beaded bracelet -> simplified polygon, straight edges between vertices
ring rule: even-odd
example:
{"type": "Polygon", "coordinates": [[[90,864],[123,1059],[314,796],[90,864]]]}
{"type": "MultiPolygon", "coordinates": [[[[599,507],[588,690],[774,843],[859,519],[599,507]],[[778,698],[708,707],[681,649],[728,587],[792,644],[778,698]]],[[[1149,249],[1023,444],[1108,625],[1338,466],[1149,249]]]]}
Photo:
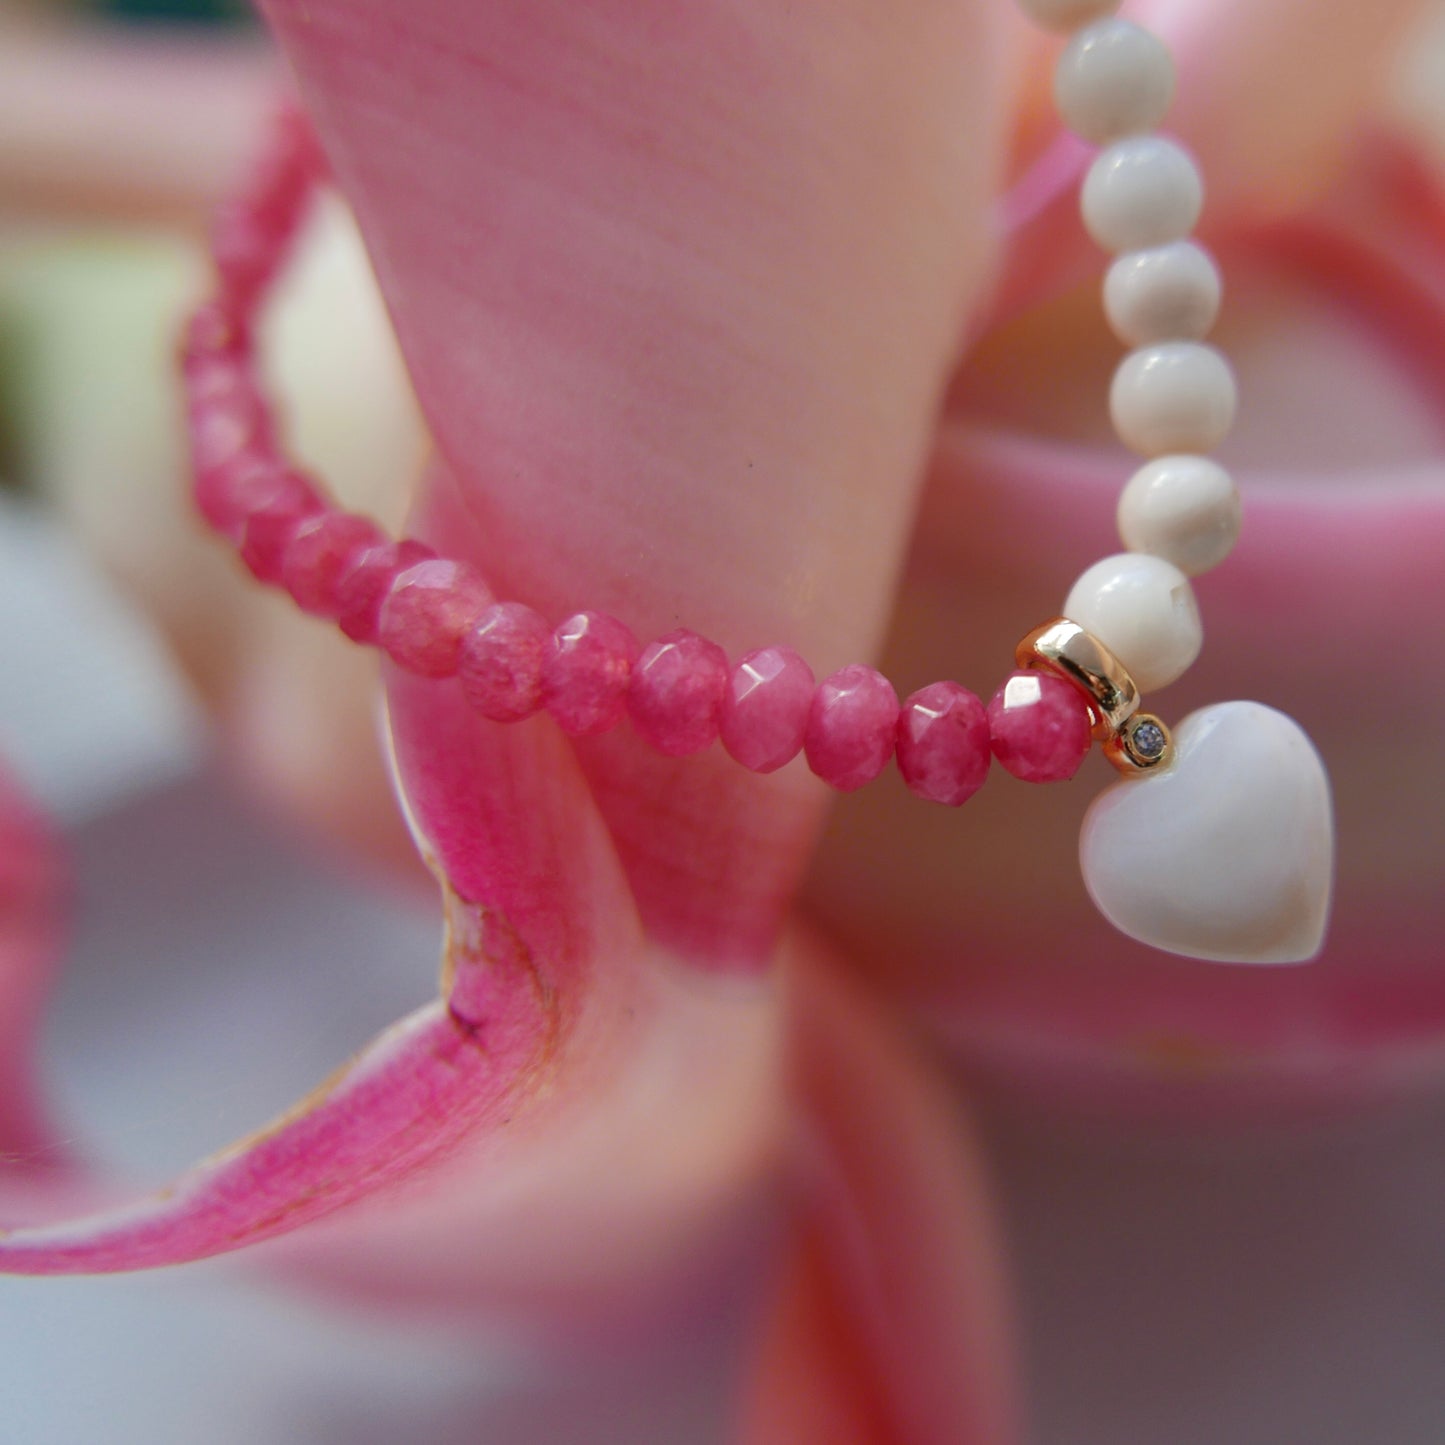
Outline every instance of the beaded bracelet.
{"type": "Polygon", "coordinates": [[[1257,703],[1221,703],[1185,719],[1176,741],[1161,720],[1140,710],[1140,692],[1175,681],[1197,657],[1203,634],[1189,579],[1224,560],[1239,531],[1239,499],[1230,475],[1203,455],[1228,433],[1235,409],[1235,381],[1224,357],[1202,342],[1220,308],[1220,278],[1206,251],[1188,239],[1203,202],[1194,162],[1178,144],[1152,133],[1171,101],[1175,77],[1167,48],[1144,28],[1110,16],[1118,0],[1020,0],[1038,22],[1073,33],[1056,67],[1055,96],[1066,125],[1102,149],[1081,189],[1084,225],[1115,259],[1104,284],[1104,307],[1115,332],[1133,349],[1117,370],[1109,399],[1115,428],[1125,445],[1151,459],[1123,488],[1117,520],[1126,551],[1089,567],[1068,595],[1063,614],[1022,638],[1012,672],[987,704],[954,681],[935,682],[900,702],[892,685],[872,667],[853,663],[817,684],[808,663],[787,646],[762,646],[732,665],[719,645],[683,628],[643,646],[618,618],[585,610],[552,627],[524,603],[496,599],[475,569],[413,540],[388,540],[371,520],[339,510],[283,456],[254,371],[253,320],[326,173],[304,116],[287,108],[241,192],[221,209],[211,238],[218,292],[189,319],[180,354],[198,508],[262,582],[284,587],[304,611],[335,620],[350,639],[379,647],[402,668],[432,678],[454,678],[481,718],[513,723],[543,711],[569,736],[600,734],[627,719],[662,754],[686,756],[718,742],[746,769],[772,773],[802,752],[814,774],[848,792],[878,778],[891,757],[916,796],[957,807],[983,786],[992,757],[1016,777],[1036,783],[1072,778],[1095,739],[1128,780],[1106,790],[1090,807],[1080,846],[1085,883],[1102,912],[1121,930],[1154,946],[1202,958],[1257,962],[1301,961],[1319,950],[1327,915],[1334,844],[1328,785],[1315,749],[1293,721],[1257,703]]]}

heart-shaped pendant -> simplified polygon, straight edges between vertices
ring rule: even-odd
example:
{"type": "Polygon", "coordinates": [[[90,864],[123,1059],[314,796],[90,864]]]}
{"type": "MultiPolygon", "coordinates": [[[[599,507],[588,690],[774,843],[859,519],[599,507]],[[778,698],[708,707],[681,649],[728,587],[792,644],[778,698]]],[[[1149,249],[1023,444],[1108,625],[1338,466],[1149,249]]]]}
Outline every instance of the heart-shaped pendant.
{"type": "Polygon", "coordinates": [[[1090,806],[1081,832],[1080,857],[1085,885],[1099,909],[1119,931],[1151,946],[1186,956],[1217,961],[1262,964],[1304,962],[1320,951],[1328,915],[1333,871],[1333,820],[1329,786],[1321,759],[1304,731],[1286,715],[1253,701],[1214,704],[1190,715],[1176,728],[1173,759],[1166,767],[1110,785],[1090,806]]]}

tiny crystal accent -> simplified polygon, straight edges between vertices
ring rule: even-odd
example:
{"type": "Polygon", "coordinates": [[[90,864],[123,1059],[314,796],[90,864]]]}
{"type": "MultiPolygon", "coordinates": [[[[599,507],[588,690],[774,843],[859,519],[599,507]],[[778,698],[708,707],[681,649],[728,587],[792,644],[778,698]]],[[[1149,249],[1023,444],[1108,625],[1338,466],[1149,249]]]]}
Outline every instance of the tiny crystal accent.
{"type": "Polygon", "coordinates": [[[1134,749],[1142,758],[1156,758],[1163,753],[1166,743],[1164,732],[1156,723],[1144,722],[1133,730],[1132,741],[1134,749]]]}

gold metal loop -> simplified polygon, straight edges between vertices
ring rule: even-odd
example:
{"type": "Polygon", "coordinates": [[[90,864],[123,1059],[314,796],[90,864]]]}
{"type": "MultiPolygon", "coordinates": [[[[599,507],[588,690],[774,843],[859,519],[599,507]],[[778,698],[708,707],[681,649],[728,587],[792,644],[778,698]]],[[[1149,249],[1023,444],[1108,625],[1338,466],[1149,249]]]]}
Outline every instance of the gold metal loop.
{"type": "Polygon", "coordinates": [[[1033,630],[1019,642],[1014,655],[1020,668],[1043,668],[1085,692],[1095,717],[1094,738],[1106,742],[1117,735],[1140,705],[1140,696],[1134,680],[1116,656],[1081,626],[1065,618],[1057,618],[1033,630]]]}
{"type": "Polygon", "coordinates": [[[1156,768],[1168,762],[1172,754],[1172,736],[1163,722],[1154,715],[1140,712],[1140,693],[1123,663],[1101,642],[1081,626],[1065,618],[1057,618],[1031,631],[1018,645],[1014,656],[1019,667],[1041,669],[1059,677],[1084,692],[1093,718],[1093,736],[1104,744],[1104,754],[1121,772],[1130,773],[1156,768]]]}

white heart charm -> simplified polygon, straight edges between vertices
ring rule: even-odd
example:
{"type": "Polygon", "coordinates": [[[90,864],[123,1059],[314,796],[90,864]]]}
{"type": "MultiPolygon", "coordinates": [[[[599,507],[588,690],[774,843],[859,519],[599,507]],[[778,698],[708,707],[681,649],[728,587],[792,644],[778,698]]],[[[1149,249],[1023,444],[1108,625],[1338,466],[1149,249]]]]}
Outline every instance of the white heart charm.
{"type": "Polygon", "coordinates": [[[1304,731],[1286,715],[1253,701],[1216,704],[1191,714],[1176,728],[1174,758],[1165,768],[1112,784],[1090,805],[1080,837],[1080,858],[1085,885],[1098,908],[1118,930],[1148,945],[1187,956],[1218,961],[1264,964],[1304,962],[1320,951],[1329,910],[1334,851],[1331,797],[1323,763],[1304,731]]]}

